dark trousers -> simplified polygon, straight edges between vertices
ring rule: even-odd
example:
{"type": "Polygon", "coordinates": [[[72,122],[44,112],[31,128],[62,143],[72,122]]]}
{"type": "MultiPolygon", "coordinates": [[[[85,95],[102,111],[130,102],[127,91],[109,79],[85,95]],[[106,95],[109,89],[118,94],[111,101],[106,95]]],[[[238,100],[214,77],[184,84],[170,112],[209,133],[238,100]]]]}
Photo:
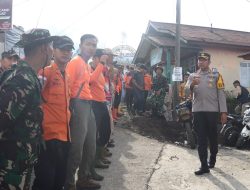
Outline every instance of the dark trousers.
{"type": "Polygon", "coordinates": [[[216,112],[194,112],[194,122],[195,130],[197,134],[198,142],[198,152],[202,168],[208,168],[207,160],[208,156],[207,147],[208,147],[208,143],[209,141],[210,155],[210,162],[211,164],[215,164],[216,160],[216,156],[218,152],[218,140],[217,133],[218,113],[216,112]]]}
{"type": "Polygon", "coordinates": [[[144,91],[136,89],[135,88],[133,92],[134,102],[134,109],[141,112],[143,111],[144,94],[144,91]]]}
{"type": "Polygon", "coordinates": [[[148,91],[146,89],[144,92],[144,96],[143,109],[144,113],[145,112],[146,106],[146,102],[148,95],[148,91]]]}
{"type": "Polygon", "coordinates": [[[93,101],[92,104],[92,106],[95,117],[97,129],[97,145],[101,146],[105,146],[108,142],[110,138],[111,130],[110,123],[110,119],[109,112],[107,106],[105,102],[101,102],[93,101]]]}
{"type": "Polygon", "coordinates": [[[126,97],[125,97],[127,109],[130,110],[131,110],[133,102],[133,92],[132,88],[126,88],[126,97]]]}
{"type": "Polygon", "coordinates": [[[119,105],[121,101],[121,96],[122,92],[118,93],[119,92],[115,92],[114,104],[114,108],[117,109],[118,109],[119,105]]]}
{"type": "Polygon", "coordinates": [[[50,141],[46,141],[46,150],[42,148],[38,158],[38,163],[34,166],[35,171],[35,175],[36,177],[34,181],[33,190],[62,190],[65,182],[66,172],[66,168],[68,153],[69,143],[58,140],[48,140],[50,141]]]}

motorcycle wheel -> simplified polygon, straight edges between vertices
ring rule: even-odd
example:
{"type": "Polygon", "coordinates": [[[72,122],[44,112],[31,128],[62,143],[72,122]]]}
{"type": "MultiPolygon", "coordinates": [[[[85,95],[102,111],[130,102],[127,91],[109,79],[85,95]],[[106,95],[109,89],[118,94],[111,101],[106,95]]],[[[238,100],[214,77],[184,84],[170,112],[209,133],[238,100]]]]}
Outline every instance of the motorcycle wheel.
{"type": "Polygon", "coordinates": [[[245,137],[241,136],[240,136],[237,141],[236,143],[236,147],[237,149],[241,149],[244,148],[245,145],[247,140],[246,139],[245,137]]]}
{"type": "Polygon", "coordinates": [[[223,137],[224,139],[224,145],[232,147],[236,145],[237,140],[239,136],[239,132],[237,132],[235,127],[231,125],[225,129],[223,137]]]}
{"type": "Polygon", "coordinates": [[[195,149],[196,145],[195,140],[195,136],[193,132],[192,127],[190,122],[186,122],[185,121],[184,126],[186,130],[186,134],[188,145],[189,145],[191,149],[195,149]]]}

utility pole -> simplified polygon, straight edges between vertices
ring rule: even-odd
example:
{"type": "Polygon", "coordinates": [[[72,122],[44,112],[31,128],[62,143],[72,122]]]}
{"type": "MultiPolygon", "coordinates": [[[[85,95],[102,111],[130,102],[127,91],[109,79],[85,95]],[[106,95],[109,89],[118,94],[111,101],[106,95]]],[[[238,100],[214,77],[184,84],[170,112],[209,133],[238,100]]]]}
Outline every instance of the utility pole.
{"type": "Polygon", "coordinates": [[[177,0],[176,11],[176,67],[180,67],[180,22],[181,12],[180,14],[181,10],[180,11],[181,7],[181,0],[177,0]]]}
{"type": "MultiPolygon", "coordinates": [[[[181,0],[177,0],[176,3],[176,39],[175,56],[175,67],[180,67],[180,28],[181,12],[181,0]]],[[[174,84],[174,91],[173,104],[174,114],[175,116],[176,112],[175,108],[179,101],[178,100],[178,86],[179,82],[175,81],[174,84]]]]}

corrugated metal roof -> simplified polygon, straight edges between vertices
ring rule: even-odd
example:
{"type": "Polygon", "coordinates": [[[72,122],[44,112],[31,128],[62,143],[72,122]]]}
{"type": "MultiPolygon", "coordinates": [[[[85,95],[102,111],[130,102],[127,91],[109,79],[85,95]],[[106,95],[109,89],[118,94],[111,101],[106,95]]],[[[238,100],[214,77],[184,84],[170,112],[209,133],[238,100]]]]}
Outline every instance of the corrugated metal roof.
{"type": "MultiPolygon", "coordinates": [[[[250,32],[234,31],[235,30],[220,29],[216,28],[206,27],[187,25],[181,25],[181,37],[186,40],[189,41],[203,42],[224,44],[242,46],[250,46],[250,32]]],[[[171,23],[167,23],[155,22],[150,21],[147,33],[149,36],[150,34],[149,28],[152,27],[157,31],[163,33],[169,34],[171,35],[175,35],[176,28],[176,24],[171,23]]]]}
{"type": "Polygon", "coordinates": [[[246,53],[240,55],[237,57],[240,57],[246,60],[250,60],[250,52],[246,52],[246,53]]]}
{"type": "Polygon", "coordinates": [[[173,47],[175,46],[176,42],[174,39],[166,38],[167,37],[155,36],[147,36],[147,38],[155,43],[159,46],[166,47],[166,46],[173,47]]]}

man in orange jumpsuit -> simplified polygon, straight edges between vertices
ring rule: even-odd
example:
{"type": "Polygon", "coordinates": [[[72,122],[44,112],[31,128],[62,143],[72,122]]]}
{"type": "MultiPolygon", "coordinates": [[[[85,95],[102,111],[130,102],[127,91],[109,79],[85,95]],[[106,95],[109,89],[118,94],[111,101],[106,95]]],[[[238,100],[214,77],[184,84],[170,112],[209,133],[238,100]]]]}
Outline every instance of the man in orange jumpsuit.
{"type": "Polygon", "coordinates": [[[79,189],[83,188],[90,189],[98,189],[102,186],[90,179],[90,171],[92,166],[95,159],[96,149],[96,123],[94,114],[92,108],[92,96],[89,84],[91,80],[96,80],[99,76],[102,71],[102,68],[96,68],[94,72],[91,75],[91,67],[87,64],[89,59],[95,54],[97,45],[97,39],[94,35],[90,34],[86,34],[81,37],[80,42],[80,54],[74,57],[67,65],[66,70],[70,76],[71,94],[71,98],[70,102],[71,112],[70,128],[71,134],[71,145],[69,151],[69,156],[67,164],[67,170],[65,186],[65,190],[76,190],[76,184],[79,189]],[[75,173],[79,166],[78,175],[78,179],[75,185],[75,173]]]}
{"type": "Polygon", "coordinates": [[[70,115],[69,106],[70,95],[69,82],[69,77],[65,71],[66,64],[70,61],[74,47],[73,41],[68,36],[59,36],[53,42],[53,49],[54,61],[51,62],[51,65],[46,67],[39,72],[38,76],[43,86],[42,95],[43,102],[42,107],[44,114],[44,118],[42,126],[43,128],[43,137],[46,146],[42,148],[39,156],[37,165],[35,167],[35,173],[36,177],[34,183],[33,189],[50,190],[60,190],[63,188],[65,181],[66,168],[68,149],[70,139],[69,126],[70,115]]]}

